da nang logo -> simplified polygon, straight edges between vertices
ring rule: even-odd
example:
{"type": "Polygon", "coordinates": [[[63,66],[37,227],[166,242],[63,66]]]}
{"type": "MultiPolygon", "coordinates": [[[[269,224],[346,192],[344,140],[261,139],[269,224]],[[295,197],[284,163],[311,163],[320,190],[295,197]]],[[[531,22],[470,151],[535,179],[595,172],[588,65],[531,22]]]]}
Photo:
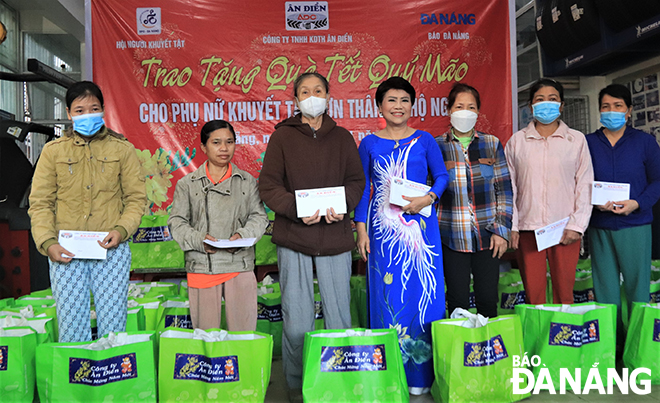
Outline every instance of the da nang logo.
{"type": "Polygon", "coordinates": [[[328,2],[285,2],[285,8],[286,30],[292,30],[296,31],[301,30],[329,30],[329,21],[328,2]]]}
{"type": "Polygon", "coordinates": [[[651,380],[652,376],[651,369],[642,367],[635,368],[631,371],[627,368],[622,368],[620,372],[613,368],[598,368],[600,362],[594,362],[591,367],[573,368],[558,368],[552,365],[542,364],[540,356],[536,355],[529,358],[526,351],[522,357],[517,355],[512,355],[513,372],[511,380],[513,388],[513,394],[524,394],[528,393],[539,394],[541,390],[546,390],[551,394],[566,394],[567,390],[575,395],[588,394],[593,391],[601,395],[613,395],[615,384],[622,395],[626,395],[630,392],[639,395],[651,394],[651,380]]]}
{"type": "Polygon", "coordinates": [[[150,35],[161,34],[161,9],[158,7],[151,7],[147,8],[136,8],[137,26],[137,31],[138,35],[150,35]]]}

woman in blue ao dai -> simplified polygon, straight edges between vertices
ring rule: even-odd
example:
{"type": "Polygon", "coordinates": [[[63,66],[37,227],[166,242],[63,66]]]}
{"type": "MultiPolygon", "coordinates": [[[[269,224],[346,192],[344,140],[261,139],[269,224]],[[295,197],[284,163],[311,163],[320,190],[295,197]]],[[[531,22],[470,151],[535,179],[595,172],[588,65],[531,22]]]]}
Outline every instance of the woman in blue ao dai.
{"type": "Polygon", "coordinates": [[[369,320],[371,328],[393,328],[397,330],[409,387],[412,394],[426,393],[434,381],[431,342],[431,322],[445,318],[445,304],[441,241],[435,206],[435,202],[447,186],[448,176],[440,150],[431,134],[407,126],[415,99],[415,91],[411,84],[399,77],[392,77],[381,84],[376,91],[376,100],[379,110],[386,122],[386,128],[361,140],[359,151],[367,183],[363,196],[355,212],[358,234],[358,247],[363,259],[368,260],[368,280],[369,320]],[[425,185],[429,176],[433,179],[431,188],[426,194],[416,197],[403,197],[409,204],[401,206],[390,203],[390,191],[396,177],[425,185]],[[420,213],[426,206],[431,206],[428,216],[420,213]]]}

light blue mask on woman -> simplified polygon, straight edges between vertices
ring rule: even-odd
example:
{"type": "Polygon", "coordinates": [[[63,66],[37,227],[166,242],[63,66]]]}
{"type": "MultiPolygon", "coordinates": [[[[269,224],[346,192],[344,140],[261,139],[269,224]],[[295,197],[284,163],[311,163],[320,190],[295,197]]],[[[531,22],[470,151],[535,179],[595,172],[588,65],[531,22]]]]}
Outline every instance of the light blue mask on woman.
{"type": "Polygon", "coordinates": [[[533,117],[538,121],[543,124],[549,124],[555,121],[560,115],[560,109],[561,103],[553,101],[542,101],[544,102],[539,102],[532,105],[533,113],[533,117]]]}
{"type": "Polygon", "coordinates": [[[627,120],[625,112],[609,111],[605,112],[600,112],[600,122],[603,126],[611,131],[616,131],[620,129],[625,125],[627,120]]]}
{"type": "Polygon", "coordinates": [[[73,125],[73,129],[80,134],[87,137],[93,136],[95,134],[100,130],[105,123],[103,119],[104,112],[97,113],[85,114],[72,117],[73,125]]]}

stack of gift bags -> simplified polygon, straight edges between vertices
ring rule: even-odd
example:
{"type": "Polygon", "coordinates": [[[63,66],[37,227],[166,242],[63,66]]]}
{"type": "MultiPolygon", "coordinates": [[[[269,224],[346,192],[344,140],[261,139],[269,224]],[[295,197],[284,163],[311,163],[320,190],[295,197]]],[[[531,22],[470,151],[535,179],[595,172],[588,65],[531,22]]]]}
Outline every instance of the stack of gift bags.
{"type": "MultiPolygon", "coordinates": [[[[152,402],[161,401],[197,401],[202,400],[263,402],[270,380],[273,340],[271,335],[258,332],[229,332],[218,329],[206,331],[192,329],[188,299],[180,295],[177,284],[154,282],[131,284],[128,302],[128,320],[126,332],[110,334],[90,342],[74,343],[57,343],[56,307],[48,289],[16,300],[9,298],[0,300],[0,402],[33,402],[37,390],[40,402],[99,401],[135,401],[152,402]]],[[[95,312],[92,298],[91,313],[91,325],[95,326],[95,312]]]]}

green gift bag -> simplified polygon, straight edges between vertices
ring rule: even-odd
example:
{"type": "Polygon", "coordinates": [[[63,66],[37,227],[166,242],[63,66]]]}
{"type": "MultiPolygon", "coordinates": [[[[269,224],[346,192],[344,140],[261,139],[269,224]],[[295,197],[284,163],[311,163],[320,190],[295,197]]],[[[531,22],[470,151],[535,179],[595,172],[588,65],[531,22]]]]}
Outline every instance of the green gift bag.
{"type": "Polygon", "coordinates": [[[350,303],[351,315],[351,327],[355,328],[359,327],[363,328],[368,327],[368,324],[361,321],[360,312],[361,307],[360,290],[366,290],[366,276],[359,275],[357,276],[352,276],[350,279],[350,287],[351,299],[350,303]]]}
{"type": "MultiPolygon", "coordinates": [[[[653,304],[634,302],[628,332],[626,339],[623,357],[624,365],[632,371],[637,368],[646,368],[651,370],[651,384],[660,384],[660,303],[653,304]]],[[[637,379],[640,380],[650,378],[644,374],[640,374],[637,379]]]]}
{"type": "Polygon", "coordinates": [[[55,322],[53,317],[26,318],[19,315],[12,315],[8,316],[0,316],[0,328],[19,327],[29,327],[35,331],[37,335],[37,344],[48,343],[57,341],[54,339],[55,331],[54,332],[55,322]]]}
{"type": "Polygon", "coordinates": [[[189,302],[188,300],[167,300],[162,303],[158,309],[157,316],[157,323],[156,330],[159,335],[165,328],[172,327],[183,329],[193,329],[190,313],[189,302]]]}
{"type": "Polygon", "coordinates": [[[78,401],[83,402],[156,402],[156,382],[154,336],[153,332],[112,333],[94,342],[66,343],[48,343],[37,346],[36,367],[37,387],[41,403],[78,401]]]}
{"type": "Polygon", "coordinates": [[[533,367],[532,373],[537,377],[541,368],[548,368],[552,381],[556,388],[560,385],[559,368],[567,368],[573,375],[575,369],[581,368],[580,385],[585,385],[590,369],[597,363],[601,379],[607,379],[607,368],[615,368],[616,308],[614,304],[586,303],[571,305],[518,305],[515,309],[516,314],[520,315],[525,337],[525,350],[529,356],[538,355],[542,365],[533,367]]]}
{"type": "Polygon", "coordinates": [[[500,274],[498,285],[499,304],[498,307],[498,315],[502,315],[513,314],[515,306],[520,304],[524,304],[526,296],[523,283],[519,271],[516,269],[512,269],[507,272],[500,274]]]}
{"type": "Polygon", "coordinates": [[[320,293],[317,290],[314,295],[315,315],[315,330],[319,330],[324,329],[324,319],[323,312],[322,301],[320,293]]]}
{"type": "Polygon", "coordinates": [[[651,267],[651,281],[655,281],[660,280],[660,261],[654,261],[651,263],[653,263],[651,267]]]}
{"type": "Polygon", "coordinates": [[[56,305],[53,299],[32,299],[28,298],[20,299],[20,298],[15,301],[15,305],[12,307],[6,307],[1,310],[6,311],[13,311],[26,318],[35,317],[50,317],[54,318],[53,323],[54,331],[53,340],[58,340],[59,334],[57,319],[57,310],[56,305]]]}
{"type": "Polygon", "coordinates": [[[33,292],[29,294],[29,296],[34,297],[45,297],[52,296],[52,290],[51,288],[47,288],[47,289],[37,291],[33,291],[33,292]]]}
{"type": "Polygon", "coordinates": [[[390,329],[367,330],[363,329],[349,329],[347,330],[319,330],[306,333],[304,342],[303,359],[303,396],[305,402],[370,402],[374,401],[393,402],[409,402],[408,387],[396,330],[390,329]]]}
{"type": "Polygon", "coordinates": [[[0,328],[0,401],[5,402],[19,402],[32,403],[34,399],[35,381],[35,354],[37,341],[37,337],[35,331],[28,327],[18,327],[16,328],[0,328]]]}
{"type": "Polygon", "coordinates": [[[577,272],[575,281],[573,294],[574,296],[574,304],[582,303],[595,302],[595,297],[593,285],[593,280],[591,274],[587,272],[577,272]]]}
{"type": "Polygon", "coordinates": [[[14,308],[32,306],[34,310],[34,315],[45,314],[48,316],[56,318],[57,316],[57,312],[55,300],[51,298],[37,298],[26,296],[15,300],[14,308]]]}
{"type": "Polygon", "coordinates": [[[435,402],[512,402],[527,398],[529,394],[515,394],[511,381],[513,374],[513,355],[524,356],[524,346],[520,318],[515,315],[506,315],[488,320],[483,327],[468,327],[470,319],[449,319],[432,322],[433,356],[435,380],[431,389],[435,402]]]}
{"type": "Polygon", "coordinates": [[[283,320],[282,316],[281,295],[280,291],[279,292],[265,293],[257,296],[257,323],[256,328],[257,332],[265,333],[272,336],[273,344],[273,355],[277,356],[281,356],[282,344],[282,328],[283,320]]]}
{"type": "Polygon", "coordinates": [[[589,259],[580,259],[577,264],[576,269],[577,276],[581,277],[580,273],[584,273],[586,275],[591,275],[592,273],[591,260],[589,259]]]}
{"type": "MultiPolygon", "coordinates": [[[[634,302],[626,339],[626,343],[623,353],[623,364],[632,371],[637,368],[647,368],[651,370],[651,383],[655,385],[660,384],[660,352],[660,303],[649,304],[642,302],[634,302]]],[[[649,379],[649,375],[641,374],[637,378],[638,382],[643,379],[649,379]]]]}
{"type": "Polygon", "coordinates": [[[135,284],[142,292],[142,297],[156,297],[161,295],[166,298],[175,296],[179,296],[178,288],[176,284],[167,282],[145,282],[135,284]]]}
{"type": "Polygon", "coordinates": [[[660,303],[660,278],[659,280],[651,281],[650,286],[650,302],[653,303],[660,303]]]}
{"type": "Polygon", "coordinates": [[[158,324],[158,318],[160,305],[162,304],[163,298],[149,298],[145,297],[143,298],[135,298],[135,300],[139,305],[143,307],[143,310],[145,318],[145,331],[155,331],[158,324]]]}
{"type": "MultiPolygon", "coordinates": [[[[621,301],[622,321],[625,329],[627,330],[629,327],[629,318],[630,316],[624,284],[622,282],[620,289],[621,301]]],[[[649,301],[651,304],[660,303],[660,280],[651,280],[650,285],[650,290],[649,301]]]]}
{"type": "Polygon", "coordinates": [[[185,263],[184,258],[184,254],[178,244],[173,238],[170,230],[167,225],[168,215],[144,215],[142,219],[141,223],[137,231],[131,238],[129,244],[132,256],[131,269],[160,268],[184,268],[185,263]]]}
{"type": "Polygon", "coordinates": [[[51,296],[36,296],[26,295],[15,300],[15,306],[24,306],[31,305],[34,307],[50,306],[55,304],[55,299],[51,296]]]}
{"type": "Polygon", "coordinates": [[[188,285],[187,280],[183,280],[180,284],[180,290],[179,292],[180,296],[187,299],[189,296],[188,289],[188,285]]]}
{"type": "Polygon", "coordinates": [[[167,329],[160,336],[159,371],[159,401],[164,402],[186,401],[251,402],[264,402],[266,391],[270,381],[272,354],[272,337],[264,333],[220,331],[216,329],[204,330],[167,329]]]}
{"type": "Polygon", "coordinates": [[[368,328],[369,326],[368,305],[367,290],[362,288],[359,292],[359,305],[358,309],[359,319],[360,324],[365,324],[361,327],[368,328]]]}
{"type": "Polygon", "coordinates": [[[14,306],[15,301],[14,298],[10,298],[12,297],[8,298],[0,299],[0,309],[4,307],[9,307],[14,306]]]}
{"type": "Polygon", "coordinates": [[[35,309],[31,304],[26,306],[10,306],[0,307],[0,316],[13,315],[18,315],[22,317],[29,318],[35,317],[35,309]]]}
{"type": "Polygon", "coordinates": [[[126,331],[129,332],[143,331],[146,330],[144,308],[143,306],[138,305],[137,307],[128,307],[127,318],[126,331]]]}
{"type": "Polygon", "coordinates": [[[262,238],[255,244],[255,264],[259,266],[264,265],[273,265],[277,263],[277,249],[276,245],[272,243],[272,231],[275,213],[264,204],[268,217],[269,223],[262,238]]]}

